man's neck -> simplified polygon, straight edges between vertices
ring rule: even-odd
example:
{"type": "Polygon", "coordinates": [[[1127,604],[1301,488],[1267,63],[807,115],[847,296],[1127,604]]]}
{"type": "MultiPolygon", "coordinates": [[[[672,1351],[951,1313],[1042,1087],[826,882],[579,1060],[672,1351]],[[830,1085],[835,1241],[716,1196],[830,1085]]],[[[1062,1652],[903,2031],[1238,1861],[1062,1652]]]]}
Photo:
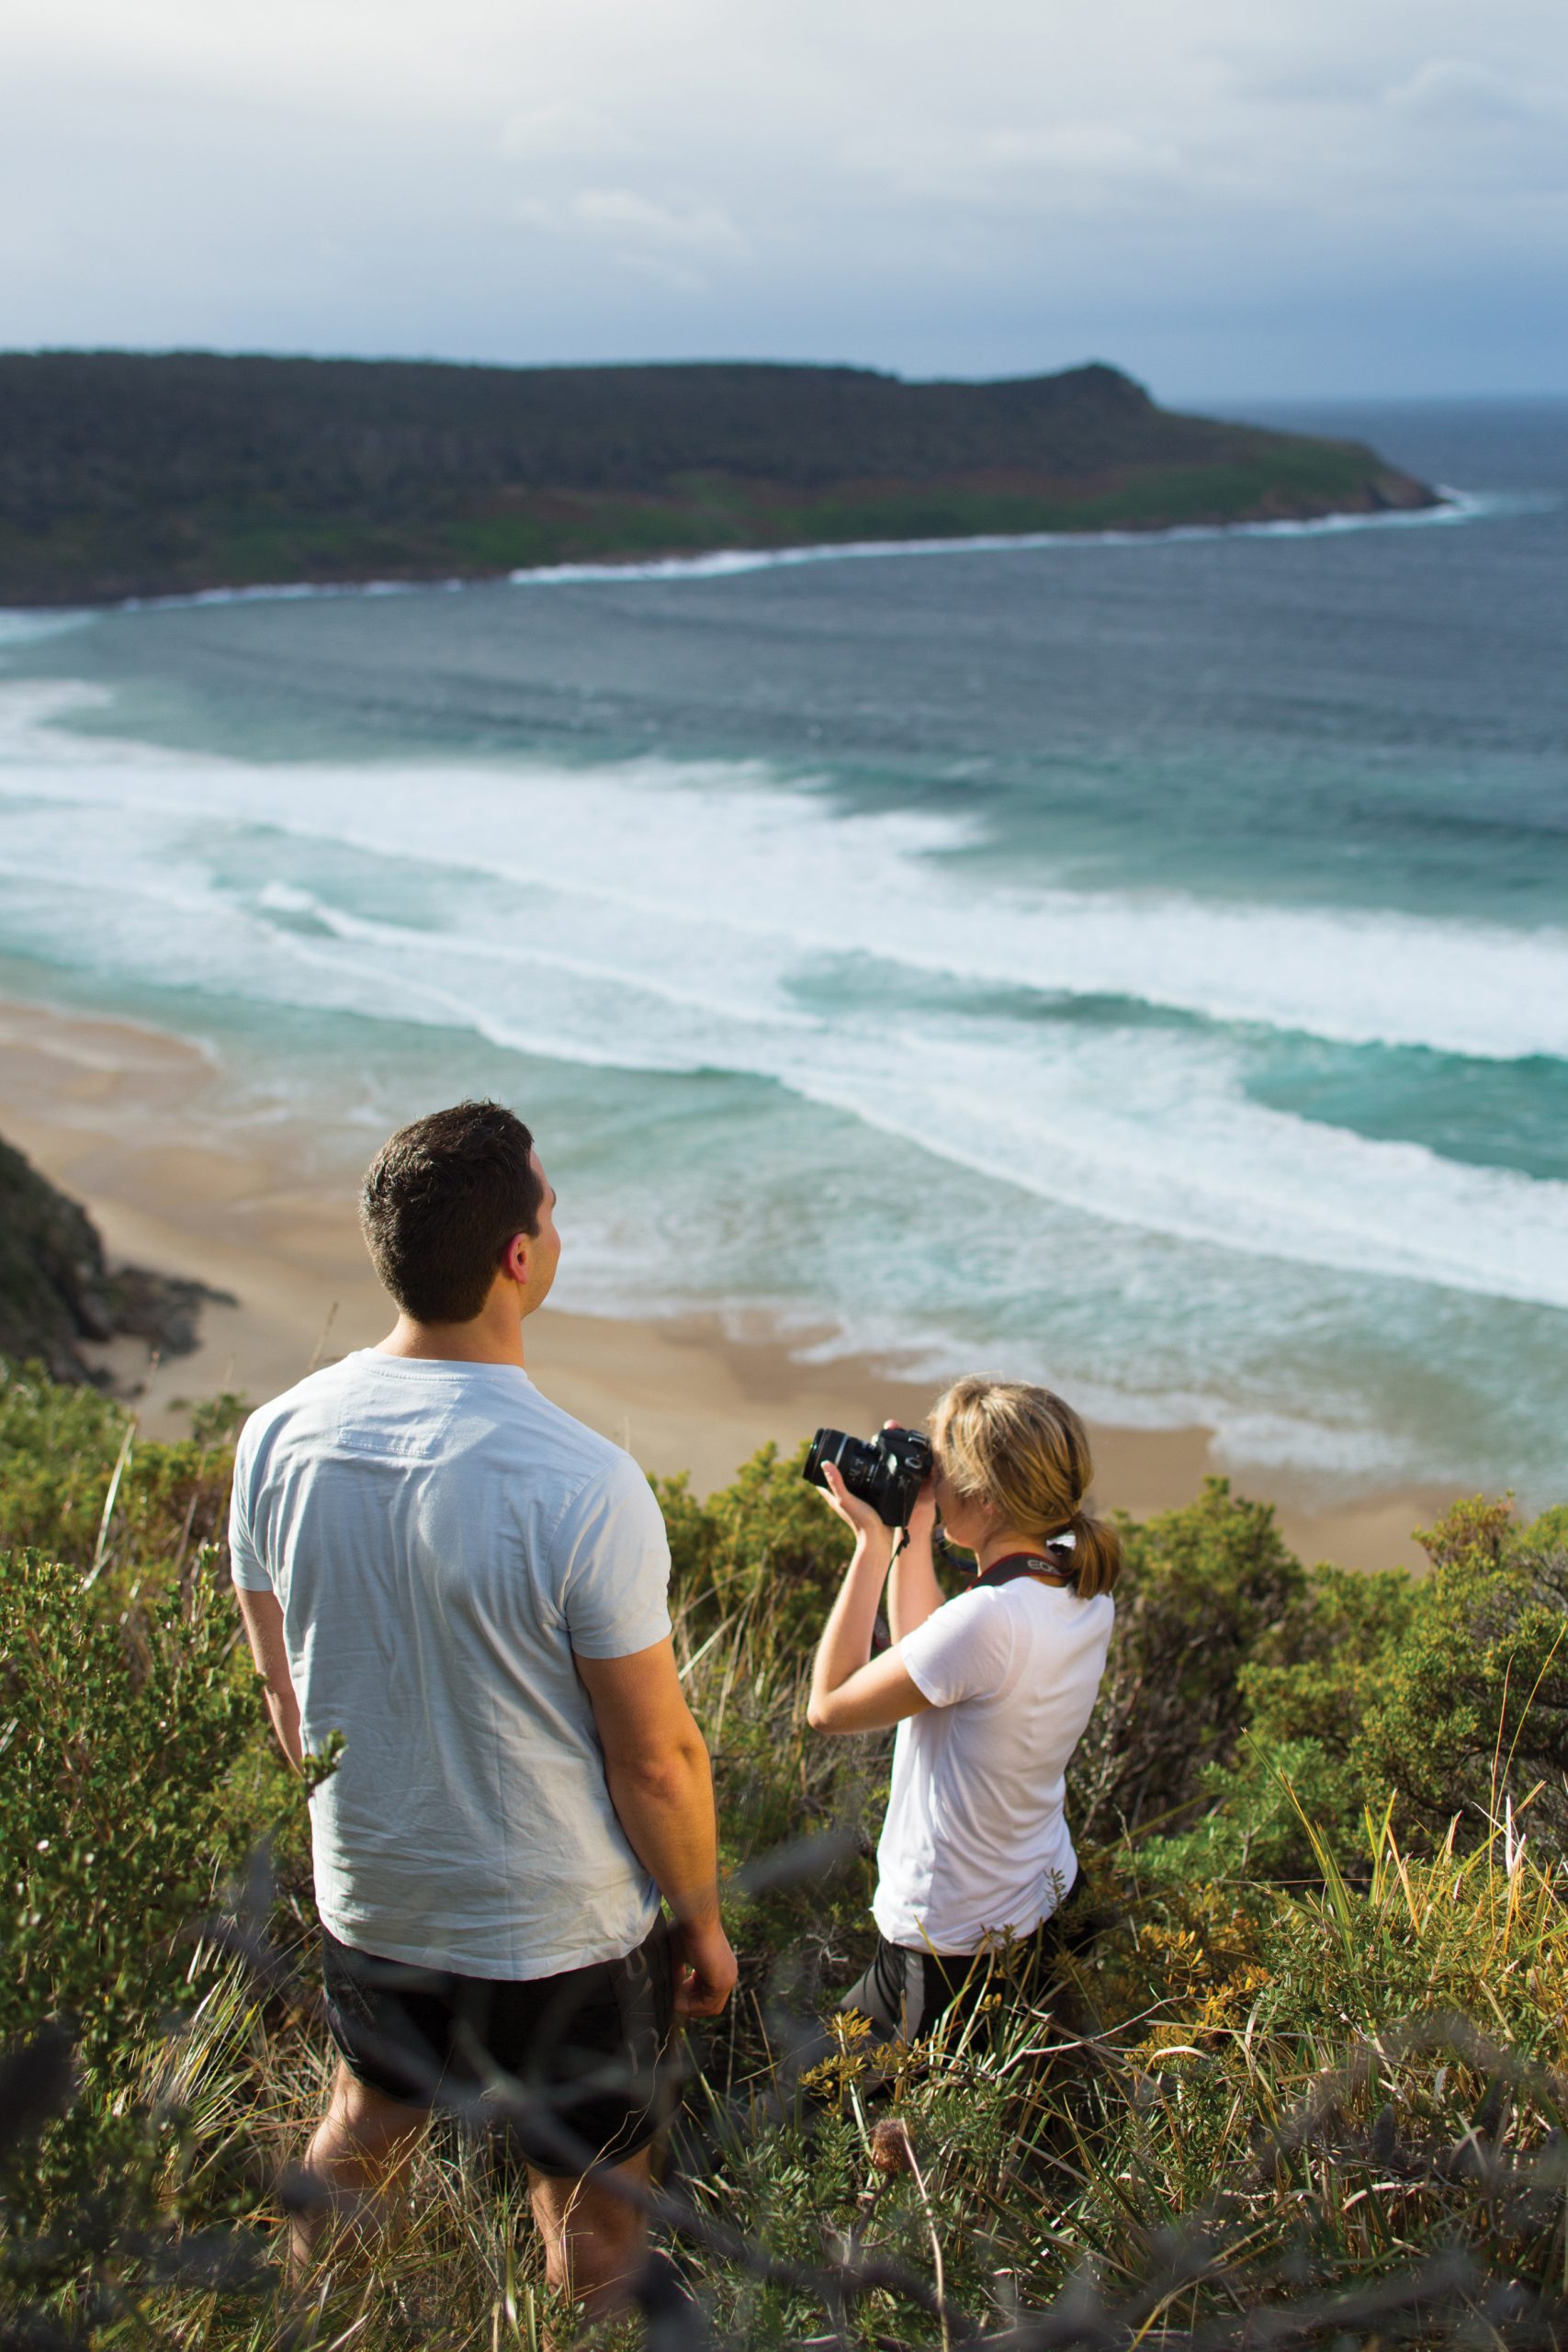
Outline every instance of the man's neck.
{"type": "Polygon", "coordinates": [[[403,1358],[524,1366],[523,1327],[515,1309],[497,1313],[489,1306],[479,1316],[465,1322],[439,1324],[422,1322],[404,1313],[376,1351],[403,1358]]]}

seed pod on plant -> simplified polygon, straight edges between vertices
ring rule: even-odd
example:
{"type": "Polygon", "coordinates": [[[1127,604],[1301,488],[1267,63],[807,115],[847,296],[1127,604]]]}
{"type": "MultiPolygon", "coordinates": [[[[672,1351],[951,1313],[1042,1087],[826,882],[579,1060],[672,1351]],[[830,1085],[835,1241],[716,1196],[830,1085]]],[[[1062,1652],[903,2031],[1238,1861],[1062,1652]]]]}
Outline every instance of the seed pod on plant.
{"type": "Polygon", "coordinates": [[[870,2162],[874,2170],[889,2177],[914,2171],[914,2153],[907,2126],[899,2118],[885,2118],[874,2123],[870,2135],[870,2162]]]}

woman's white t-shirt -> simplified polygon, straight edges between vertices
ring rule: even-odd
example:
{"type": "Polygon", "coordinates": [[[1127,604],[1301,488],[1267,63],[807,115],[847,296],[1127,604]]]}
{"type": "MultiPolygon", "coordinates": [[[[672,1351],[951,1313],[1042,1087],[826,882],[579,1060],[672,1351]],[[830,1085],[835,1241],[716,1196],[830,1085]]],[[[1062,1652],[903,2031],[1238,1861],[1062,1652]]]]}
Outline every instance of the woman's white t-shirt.
{"type": "Polygon", "coordinates": [[[889,1805],[878,1850],[879,1881],[872,1910],[881,1935],[896,1945],[952,1954],[973,1953],[1005,1932],[1028,1935],[1066,1898],[1078,1869],[1064,1812],[1066,1768],[1094,1707],[1115,1615],[1109,1594],[1089,1599],[1026,1574],[997,1587],[979,1586],[943,1605],[901,1641],[897,1654],[931,1708],[899,1724],[896,1743],[889,1805]]]}

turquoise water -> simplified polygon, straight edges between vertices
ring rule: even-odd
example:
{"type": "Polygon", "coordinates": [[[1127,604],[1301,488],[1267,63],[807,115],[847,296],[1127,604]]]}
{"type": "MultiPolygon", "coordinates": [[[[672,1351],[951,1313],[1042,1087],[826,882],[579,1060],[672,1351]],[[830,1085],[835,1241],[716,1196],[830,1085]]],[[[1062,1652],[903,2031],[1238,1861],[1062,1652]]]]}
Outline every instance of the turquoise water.
{"type": "Polygon", "coordinates": [[[1568,1323],[1568,404],[1302,413],[1467,494],[1445,520],[1334,530],[929,553],[396,594],[218,601],[68,619],[0,616],[0,989],[140,1015],[218,1046],[237,1116],[311,1115],[333,1150],[358,1153],[389,1123],[468,1087],[502,1092],[530,1117],[563,1199],[562,1303],[591,1310],[710,1307],[934,1374],[975,1363],[1044,1375],[1100,1414],[1154,1424],[1208,1418],[1239,1467],[1359,1489],[1426,1476],[1568,1494],[1563,1343],[1568,1323]]]}

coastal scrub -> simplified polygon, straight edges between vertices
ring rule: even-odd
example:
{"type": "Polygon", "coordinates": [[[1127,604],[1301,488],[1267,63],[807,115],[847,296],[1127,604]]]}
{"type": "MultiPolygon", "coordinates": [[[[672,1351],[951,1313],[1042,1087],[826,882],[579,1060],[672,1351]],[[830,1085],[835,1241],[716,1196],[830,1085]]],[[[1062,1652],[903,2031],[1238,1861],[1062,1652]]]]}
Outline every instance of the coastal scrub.
{"type": "MultiPolygon", "coordinates": [[[[1186,1509],[1127,1527],[1122,1630],[1072,1804],[1090,1886],[1086,1928],[1059,1981],[893,2053],[846,2026],[803,2086],[794,2055],[802,2031],[864,1957],[868,1830],[881,1803],[887,1740],[814,1740],[803,1712],[809,1633],[839,1566],[840,1532],[789,1459],[768,1448],[707,1499],[667,1482],[680,1661],[712,1745],[741,1988],[727,2016],[691,2035],[688,2112],[660,2199],[658,2235],[678,2267],[648,2290],[653,2341],[696,2341],[686,2291],[720,2344],[955,2345],[1237,2344],[1267,2312],[1272,2341],[1551,2344],[1568,2327],[1562,2243],[1568,1944],[1561,1882],[1568,1514],[1522,1525],[1499,1504],[1463,1504],[1427,1534],[1427,1577],[1354,1577],[1294,1560],[1267,1510],[1213,1480],[1186,1509]]],[[[293,2304],[274,2259],[289,2173],[331,2063],[316,2005],[303,1791],[275,1760],[227,1590],[221,1536],[230,1400],[184,1445],[144,1449],[120,1408],[13,1369],[0,1390],[0,1849],[7,1894],[0,2137],[0,2324],[10,2341],[85,2346],[536,2345],[550,2317],[518,2187],[457,2130],[438,2127],[417,2162],[407,2222],[368,2260],[341,2251],[293,2304]]]]}

